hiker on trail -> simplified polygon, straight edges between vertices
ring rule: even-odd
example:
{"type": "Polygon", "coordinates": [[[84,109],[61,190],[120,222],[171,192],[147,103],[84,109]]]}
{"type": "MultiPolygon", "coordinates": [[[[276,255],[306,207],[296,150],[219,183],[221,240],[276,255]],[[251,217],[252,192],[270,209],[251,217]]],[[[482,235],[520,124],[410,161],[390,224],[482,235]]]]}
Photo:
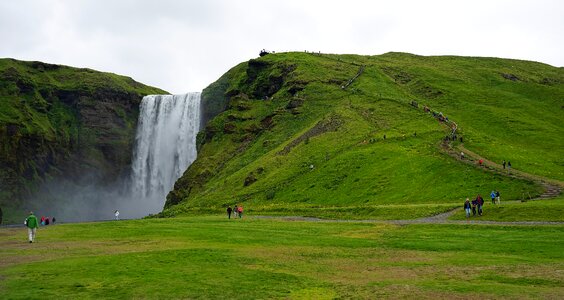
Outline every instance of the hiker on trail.
{"type": "Polygon", "coordinates": [[[45,225],[49,225],[50,223],[49,217],[46,217],[45,220],[45,225]]]}
{"type": "Polygon", "coordinates": [[[238,212],[239,218],[242,218],[243,214],[243,207],[241,206],[238,207],[238,212]]]}
{"type": "Polygon", "coordinates": [[[45,218],[43,215],[40,220],[41,220],[41,223],[40,223],[43,227],[45,224],[45,218]]]}
{"type": "Polygon", "coordinates": [[[506,162],[504,159],[502,163],[503,169],[507,168],[506,167],[506,162]]]}
{"type": "Polygon", "coordinates": [[[29,243],[31,243],[35,241],[36,231],[39,226],[38,225],[38,221],[36,217],[33,213],[34,212],[30,212],[29,216],[26,218],[25,223],[25,224],[28,228],[28,235],[29,243]]]}
{"type": "Polygon", "coordinates": [[[465,156],[464,152],[461,152],[460,155],[461,160],[464,160],[465,156]]]}
{"type": "Polygon", "coordinates": [[[483,211],[482,210],[482,206],[483,208],[484,201],[481,195],[479,193],[476,199],[478,212],[479,216],[481,216],[483,211]]]}
{"type": "Polygon", "coordinates": [[[227,211],[228,219],[230,219],[232,211],[232,208],[229,206],[228,205],[227,211]]]}
{"type": "Polygon", "coordinates": [[[471,209],[471,204],[468,197],[467,197],[465,202],[464,203],[464,209],[466,213],[466,218],[469,218],[470,217],[471,209]]]}
{"type": "Polygon", "coordinates": [[[492,202],[492,204],[495,204],[496,195],[495,191],[492,190],[491,194],[490,194],[492,202]]]}
{"type": "Polygon", "coordinates": [[[239,206],[235,205],[233,210],[234,216],[234,218],[237,218],[238,216],[238,207],[239,206]]]}
{"type": "Polygon", "coordinates": [[[481,158],[478,162],[480,167],[481,166],[483,165],[483,161],[481,158]]]}
{"type": "Polygon", "coordinates": [[[510,161],[507,162],[507,168],[509,174],[510,171],[512,166],[510,161]]]}
{"type": "Polygon", "coordinates": [[[115,210],[114,214],[115,218],[115,220],[119,220],[119,216],[120,214],[118,210],[115,210]]]}
{"type": "Polygon", "coordinates": [[[52,220],[52,224],[54,225],[56,221],[56,219],[53,215],[52,220]]]}
{"type": "Polygon", "coordinates": [[[498,190],[496,190],[495,194],[496,198],[495,198],[497,202],[497,204],[500,204],[500,194],[498,190]]]}
{"type": "Polygon", "coordinates": [[[475,198],[474,201],[473,199],[471,203],[472,207],[472,215],[475,216],[476,214],[477,201],[475,198]]]}

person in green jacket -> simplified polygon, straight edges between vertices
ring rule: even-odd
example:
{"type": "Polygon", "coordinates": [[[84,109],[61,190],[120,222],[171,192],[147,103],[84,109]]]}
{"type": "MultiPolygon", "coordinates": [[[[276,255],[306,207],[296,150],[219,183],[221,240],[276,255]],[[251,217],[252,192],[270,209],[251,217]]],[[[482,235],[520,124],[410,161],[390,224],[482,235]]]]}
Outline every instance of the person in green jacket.
{"type": "Polygon", "coordinates": [[[28,231],[29,243],[32,243],[35,239],[36,231],[38,227],[38,221],[36,217],[33,213],[34,212],[30,212],[29,216],[26,218],[25,223],[28,228],[28,231]]]}

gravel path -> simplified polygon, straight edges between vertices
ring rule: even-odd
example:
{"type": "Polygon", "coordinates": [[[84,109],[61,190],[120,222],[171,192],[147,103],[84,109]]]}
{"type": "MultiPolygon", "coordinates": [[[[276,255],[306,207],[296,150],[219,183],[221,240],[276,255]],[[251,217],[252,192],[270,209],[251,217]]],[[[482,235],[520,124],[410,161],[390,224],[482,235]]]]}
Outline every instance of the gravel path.
{"type": "Polygon", "coordinates": [[[448,218],[462,208],[457,208],[444,213],[429,217],[409,220],[360,220],[338,219],[324,219],[311,217],[293,216],[253,216],[250,218],[261,219],[276,219],[290,221],[313,222],[345,223],[382,223],[402,225],[417,224],[470,224],[493,225],[518,225],[523,226],[564,225],[564,222],[542,221],[516,221],[512,222],[496,221],[466,220],[448,220],[448,218]]]}

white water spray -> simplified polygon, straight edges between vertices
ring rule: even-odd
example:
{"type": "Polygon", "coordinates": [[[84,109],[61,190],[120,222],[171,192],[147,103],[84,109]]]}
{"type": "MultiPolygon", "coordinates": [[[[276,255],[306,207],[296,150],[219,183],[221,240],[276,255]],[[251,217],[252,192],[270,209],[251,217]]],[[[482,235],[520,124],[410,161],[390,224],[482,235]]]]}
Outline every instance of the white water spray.
{"type": "Polygon", "coordinates": [[[132,164],[131,193],[140,207],[134,208],[136,210],[142,207],[146,214],[159,212],[163,207],[166,196],[172,189],[175,182],[195,159],[197,155],[196,146],[196,136],[199,130],[200,118],[200,93],[189,93],[181,95],[151,95],[143,98],[141,104],[132,164]]]}

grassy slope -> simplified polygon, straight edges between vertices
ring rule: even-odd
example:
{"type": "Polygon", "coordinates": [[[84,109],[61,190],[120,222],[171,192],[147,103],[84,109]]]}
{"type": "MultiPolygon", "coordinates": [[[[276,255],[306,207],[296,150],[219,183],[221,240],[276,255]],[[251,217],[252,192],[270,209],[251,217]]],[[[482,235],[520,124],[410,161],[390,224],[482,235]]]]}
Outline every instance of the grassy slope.
{"type": "Polygon", "coordinates": [[[372,57],[348,55],[317,55],[301,53],[286,53],[264,56],[258,60],[269,65],[251,82],[247,77],[258,72],[241,64],[226,74],[231,79],[227,93],[234,96],[228,110],[210,122],[207,129],[214,134],[201,148],[198,159],[177,184],[173,196],[186,202],[165,210],[164,215],[176,214],[193,208],[220,209],[223,205],[240,203],[259,212],[294,207],[314,209],[320,206],[370,206],[386,204],[426,204],[455,203],[468,196],[472,197],[479,193],[486,195],[493,189],[500,189],[508,199],[519,199],[523,193],[539,194],[539,187],[526,182],[510,179],[461,164],[440,153],[438,143],[449,130],[427,114],[408,106],[411,100],[415,100],[445,114],[458,123],[465,138],[465,146],[495,160],[511,160],[514,167],[536,174],[558,179],[564,178],[561,160],[564,129],[561,125],[562,115],[563,76],[562,70],[537,63],[499,59],[451,57],[425,57],[394,53],[372,57]],[[296,68],[285,76],[282,88],[268,100],[254,100],[257,86],[287,69],[289,65],[296,68]],[[338,130],[303,139],[319,123],[329,123],[338,120],[338,130]],[[364,73],[345,91],[339,86],[357,73],[360,64],[367,65],[364,73]],[[278,154],[294,140],[301,141],[286,154],[278,154]],[[506,80],[501,74],[512,74],[520,77],[519,81],[506,80]],[[306,86],[293,97],[289,91],[296,86],[306,86]],[[288,108],[288,103],[296,100],[304,102],[296,108],[288,108]],[[272,126],[262,125],[267,116],[272,116],[272,126]],[[257,181],[247,186],[243,184],[248,177],[257,181]]]}
{"type": "Polygon", "coordinates": [[[61,299],[128,298],[227,298],[238,299],[261,298],[309,299],[358,298],[549,298],[556,299],[564,297],[564,278],[561,270],[564,266],[562,227],[475,226],[457,225],[412,225],[402,226],[360,223],[291,222],[254,219],[233,220],[217,217],[197,217],[58,225],[39,228],[36,244],[25,243],[26,231],[22,228],[0,228],[0,294],[10,299],[32,299],[53,296],[61,299]]]}
{"type": "Polygon", "coordinates": [[[159,89],[143,85],[127,77],[114,74],[101,72],[89,69],[81,69],[58,65],[53,65],[36,62],[28,62],[9,59],[0,59],[0,69],[5,77],[0,82],[2,101],[0,108],[0,122],[22,125],[30,133],[36,133],[44,136],[48,139],[54,139],[56,135],[63,133],[68,135],[66,123],[76,121],[67,119],[73,117],[69,112],[70,108],[66,107],[59,101],[49,104],[47,100],[53,100],[54,94],[57,90],[80,92],[86,94],[92,94],[97,90],[110,90],[142,95],[161,93],[167,93],[159,89]],[[14,81],[5,80],[15,78],[19,82],[30,89],[30,93],[22,92],[14,81]],[[45,112],[50,105],[54,106],[54,111],[45,112]]]}

